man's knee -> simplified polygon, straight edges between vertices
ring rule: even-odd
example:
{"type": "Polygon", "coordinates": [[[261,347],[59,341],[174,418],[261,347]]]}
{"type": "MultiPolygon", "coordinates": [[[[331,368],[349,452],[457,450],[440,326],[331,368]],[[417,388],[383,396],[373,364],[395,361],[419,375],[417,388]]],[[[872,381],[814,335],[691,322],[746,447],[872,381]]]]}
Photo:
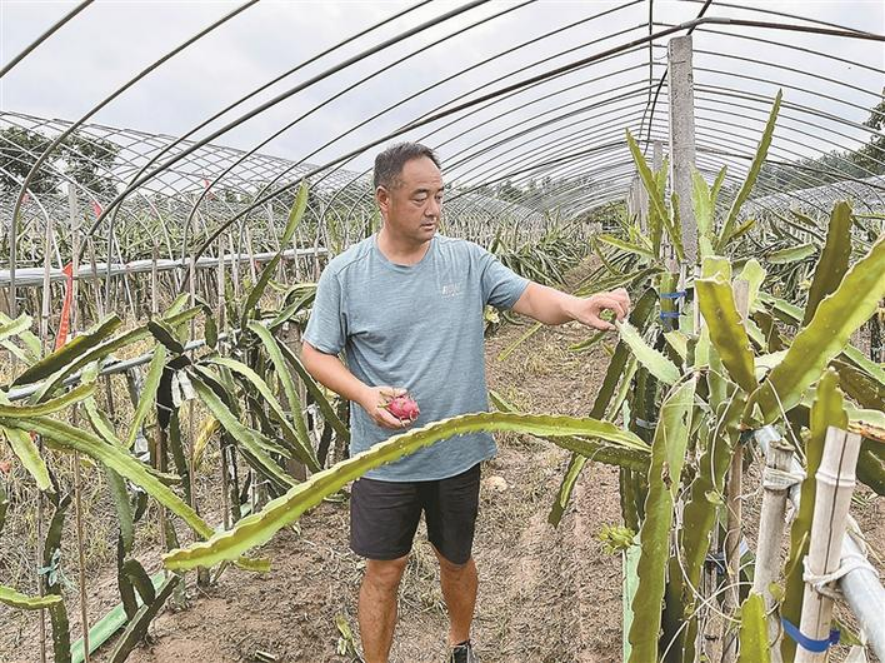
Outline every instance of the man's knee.
{"type": "Polygon", "coordinates": [[[383,591],[396,591],[398,587],[408,561],[408,555],[400,558],[392,560],[367,560],[366,571],[366,580],[383,591]]]}
{"type": "Polygon", "coordinates": [[[438,559],[440,566],[441,573],[451,576],[459,576],[468,571],[472,568],[473,559],[471,555],[466,561],[461,562],[450,560],[437,550],[434,545],[434,550],[438,559]]]}

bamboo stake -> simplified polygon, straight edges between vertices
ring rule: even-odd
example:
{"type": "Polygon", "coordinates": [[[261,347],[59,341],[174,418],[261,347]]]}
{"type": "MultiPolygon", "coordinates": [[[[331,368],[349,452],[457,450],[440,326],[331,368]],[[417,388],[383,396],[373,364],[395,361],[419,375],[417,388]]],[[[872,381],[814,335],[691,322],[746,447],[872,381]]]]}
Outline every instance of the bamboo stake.
{"type": "Polygon", "coordinates": [[[228,231],[228,241],[231,248],[231,253],[235,256],[232,265],[231,275],[232,275],[234,299],[235,301],[239,301],[240,289],[240,283],[239,276],[240,268],[241,250],[239,245],[234,242],[232,231],[228,231]]]}
{"type": "MultiPolygon", "coordinates": [[[[199,513],[196,492],[194,454],[195,432],[195,415],[194,402],[191,398],[187,404],[188,432],[188,456],[186,461],[189,468],[189,478],[191,505],[195,512],[199,513]]],[[[197,272],[195,259],[192,253],[190,277],[188,281],[191,307],[195,306],[196,292],[196,280],[197,272]]],[[[199,586],[205,586],[209,584],[209,576],[208,569],[201,567],[197,571],[197,582],[199,586]]],[[[192,318],[190,323],[189,340],[195,340],[195,322],[192,318]]]]}
{"type": "MultiPolygon", "coordinates": [[[[828,428],[823,457],[816,476],[817,490],[812,526],[809,553],[805,560],[806,573],[819,578],[833,573],[840,567],[841,552],[851,498],[855,485],[855,470],[860,449],[861,436],[832,427],[828,428]]],[[[804,595],[800,631],[807,637],[817,640],[824,640],[829,636],[834,604],[833,598],[819,591],[807,579],[804,595]]],[[[822,663],[828,660],[828,651],[817,653],[798,647],[796,663],[822,663]]]]}
{"type": "Polygon", "coordinates": [[[99,277],[98,277],[95,247],[93,239],[90,236],[87,241],[90,253],[91,267],[91,272],[94,289],[95,301],[99,320],[104,317],[104,307],[99,277]]]}
{"type": "MultiPolygon", "coordinates": [[[[78,578],[81,618],[81,625],[85,663],[90,663],[89,622],[86,583],[85,540],[83,521],[81,464],[79,452],[74,452],[72,459],[74,474],[74,490],[75,514],[78,548],[78,578]]],[[[71,229],[72,273],[77,274],[79,269],[80,227],[77,205],[76,190],[70,185],[69,190],[69,198],[71,229]]],[[[76,279],[71,279],[71,290],[70,330],[72,338],[76,333],[79,322],[78,297],[78,283],[76,279]]],[[[72,425],[76,427],[78,423],[78,409],[76,404],[72,411],[72,425]]]]}
{"type": "Polygon", "coordinates": [[[248,227],[245,227],[245,235],[246,247],[249,257],[249,267],[253,288],[258,279],[257,268],[254,256],[255,254],[253,248],[251,237],[251,233],[248,227]]]}
{"type": "MultiPolygon", "coordinates": [[[[724,597],[724,609],[726,614],[732,614],[740,604],[740,549],[742,518],[742,505],[741,498],[743,487],[743,450],[739,443],[732,456],[728,476],[726,509],[727,513],[727,522],[725,542],[725,555],[728,581],[730,586],[724,597]]],[[[747,317],[749,305],[749,284],[747,280],[734,280],[733,288],[736,307],[742,321],[747,317]]],[[[737,659],[737,629],[731,629],[724,638],[723,655],[723,663],[731,663],[737,659]]]]}
{"type": "Polygon", "coordinates": [[[785,525],[785,515],[789,489],[792,484],[787,473],[790,469],[792,457],[792,450],[771,427],[766,427],[757,433],[757,439],[762,435],[766,436],[769,447],[766,463],[763,498],[759,529],[753,591],[764,598],[768,620],[769,642],[771,646],[771,663],[780,663],[782,659],[779,644],[781,630],[779,622],[773,613],[777,603],[770,590],[771,583],[777,579],[781,565],[781,557],[780,553],[785,525]]]}
{"type": "MultiPolygon", "coordinates": [[[[159,246],[154,242],[152,253],[152,260],[151,281],[150,285],[151,293],[151,299],[150,308],[152,318],[157,316],[159,312],[158,289],[158,272],[157,265],[159,257],[159,246]]],[[[164,434],[158,424],[155,439],[154,467],[161,472],[165,472],[165,441],[164,434]]],[[[169,549],[168,541],[166,541],[166,512],[163,506],[159,504],[159,523],[161,540],[166,543],[165,548],[169,549]]]]}
{"type": "MultiPolygon", "coordinates": [[[[47,218],[45,228],[44,272],[40,326],[40,335],[44,357],[47,353],[48,343],[47,345],[50,305],[49,301],[50,295],[50,285],[49,274],[51,266],[50,257],[51,234],[52,228],[50,220],[47,218]]],[[[37,559],[41,560],[41,547],[43,543],[43,524],[45,504],[45,496],[43,490],[38,490],[37,517],[37,559]]],[[[45,610],[41,608],[40,613],[40,648],[41,662],[46,663],[46,643],[45,610]]],[[[43,576],[38,572],[39,595],[44,597],[45,593],[43,576]]],[[[41,437],[37,437],[37,446],[42,457],[43,442],[41,437]]],[[[38,567],[43,565],[38,560],[38,567]]]]}
{"type": "MultiPolygon", "coordinates": [[[[301,267],[301,261],[299,257],[296,252],[294,259],[294,270],[295,278],[296,282],[301,282],[302,278],[301,267]]],[[[293,239],[292,239],[294,248],[298,249],[298,246],[302,243],[300,239],[301,235],[299,228],[294,234],[293,239]]]]}
{"type": "MultiPolygon", "coordinates": [[[[225,529],[229,529],[231,525],[231,515],[229,506],[228,483],[228,467],[227,456],[228,450],[225,444],[225,437],[222,433],[220,442],[221,460],[221,487],[224,518],[223,519],[225,529]]],[[[225,312],[225,277],[224,260],[220,259],[218,263],[217,278],[217,306],[216,310],[217,324],[219,333],[223,333],[226,327],[225,312]]],[[[222,232],[218,239],[218,256],[225,256],[224,236],[222,232]]]]}

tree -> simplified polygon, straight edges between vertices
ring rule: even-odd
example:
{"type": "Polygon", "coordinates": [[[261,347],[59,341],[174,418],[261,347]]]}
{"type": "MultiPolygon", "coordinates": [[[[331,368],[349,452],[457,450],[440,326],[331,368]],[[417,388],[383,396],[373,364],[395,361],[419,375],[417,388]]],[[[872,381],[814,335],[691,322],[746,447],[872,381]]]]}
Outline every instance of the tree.
{"type": "Polygon", "coordinates": [[[120,148],[115,144],[107,140],[93,137],[87,138],[75,132],[64,141],[64,158],[68,165],[67,174],[75,181],[82,186],[97,194],[114,195],[118,193],[115,180],[111,174],[120,148]]]}
{"type": "MultiPolygon", "coordinates": [[[[12,194],[18,191],[23,181],[39,157],[51,143],[50,139],[38,132],[13,126],[0,131],[0,192],[12,194]]],[[[45,164],[36,172],[29,188],[34,192],[40,194],[56,192],[60,179],[52,170],[51,164],[45,164]]]]}
{"type": "MultiPolygon", "coordinates": [[[[61,150],[44,163],[36,173],[29,186],[30,190],[38,194],[57,193],[61,179],[54,169],[61,162],[65,164],[68,176],[84,187],[97,194],[113,195],[117,193],[115,180],[111,174],[120,148],[110,141],[98,138],[86,138],[75,132],[63,142],[61,150]]],[[[0,131],[0,190],[5,193],[16,193],[38,159],[49,146],[53,140],[36,131],[19,127],[9,127],[0,131]]]]}

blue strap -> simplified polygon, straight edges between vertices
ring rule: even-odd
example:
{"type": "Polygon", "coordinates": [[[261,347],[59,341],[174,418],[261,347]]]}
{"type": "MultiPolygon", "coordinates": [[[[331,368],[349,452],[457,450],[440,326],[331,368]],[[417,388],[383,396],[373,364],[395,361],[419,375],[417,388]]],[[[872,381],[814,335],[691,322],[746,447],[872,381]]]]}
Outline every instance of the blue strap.
{"type": "Polygon", "coordinates": [[[828,638],[820,640],[813,639],[806,636],[792,623],[784,617],[782,617],[782,623],[784,631],[789,637],[805,650],[815,653],[819,653],[826,652],[831,646],[836,645],[840,642],[840,631],[837,629],[831,629],[828,638]]]}
{"type": "Polygon", "coordinates": [[[663,311],[658,315],[662,319],[677,319],[680,317],[680,313],[677,311],[667,312],[669,311],[663,311]]]}
{"type": "Polygon", "coordinates": [[[686,296],[688,291],[684,291],[665,292],[659,293],[659,298],[664,299],[671,299],[675,300],[686,296]]]}

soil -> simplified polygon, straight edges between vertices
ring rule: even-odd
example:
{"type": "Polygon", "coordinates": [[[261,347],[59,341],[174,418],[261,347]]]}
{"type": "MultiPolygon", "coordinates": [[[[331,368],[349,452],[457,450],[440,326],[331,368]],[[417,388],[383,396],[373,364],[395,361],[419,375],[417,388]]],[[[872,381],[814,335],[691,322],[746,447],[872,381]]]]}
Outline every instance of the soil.
{"type": "MultiPolygon", "coordinates": [[[[605,524],[621,524],[617,470],[589,462],[578,481],[571,506],[557,529],[546,522],[570,454],[548,442],[525,436],[498,434],[499,455],[485,466],[474,555],[481,575],[473,638],[482,663],[608,663],[621,660],[622,606],[621,557],[607,554],[596,535],[605,524]]],[[[256,576],[231,567],[209,588],[197,588],[191,573],[187,582],[188,607],[175,611],[170,604],[150,625],[148,641],[129,656],[130,663],[229,663],[264,660],[291,663],[346,663],[352,658],[336,652],[342,635],[335,620],[344,621],[356,635],[356,601],[363,564],[348,548],[348,504],[325,502],[304,517],[296,528],[286,528],[260,551],[274,563],[270,573],[256,576]]],[[[506,324],[487,340],[486,364],[489,386],[523,411],[586,415],[609,361],[604,347],[599,344],[584,354],[569,353],[568,346],[589,337],[588,331],[576,324],[542,329],[517,348],[506,362],[496,360],[499,353],[528,329],[527,325],[506,324]]],[[[392,661],[396,663],[439,663],[446,660],[447,619],[438,581],[437,563],[421,526],[403,582],[392,661]]],[[[36,639],[36,618],[33,614],[0,610],[0,663],[31,663],[40,659],[32,644],[36,639]]],[[[103,614],[119,600],[113,571],[106,570],[89,581],[91,615],[103,614]]],[[[869,500],[859,518],[875,549],[882,550],[885,537],[882,500],[869,500]]],[[[77,598],[71,593],[68,603],[74,638],[79,637],[77,598]]],[[[139,556],[150,574],[160,569],[155,553],[139,556]]],[[[109,661],[110,644],[91,659],[97,663],[109,661]]],[[[842,648],[835,660],[842,660],[847,649],[842,648]]]]}

